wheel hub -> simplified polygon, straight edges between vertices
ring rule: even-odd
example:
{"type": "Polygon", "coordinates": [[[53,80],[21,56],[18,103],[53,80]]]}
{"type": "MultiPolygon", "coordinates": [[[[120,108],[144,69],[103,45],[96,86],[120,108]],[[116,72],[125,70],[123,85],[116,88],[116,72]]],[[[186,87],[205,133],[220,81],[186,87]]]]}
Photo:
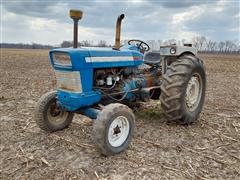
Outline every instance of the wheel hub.
{"type": "Polygon", "coordinates": [[[114,135],[116,135],[120,133],[121,133],[121,129],[119,128],[122,128],[117,125],[114,129],[114,135]]]}
{"type": "Polygon", "coordinates": [[[199,101],[200,101],[201,93],[202,86],[200,76],[198,74],[194,74],[196,75],[193,75],[189,81],[187,86],[185,99],[186,103],[187,106],[190,111],[194,111],[198,105],[199,101]]]}
{"type": "Polygon", "coordinates": [[[63,123],[66,119],[68,115],[68,112],[60,110],[60,109],[57,105],[55,101],[54,103],[52,103],[49,107],[47,112],[47,116],[50,122],[56,125],[63,123]]]}
{"type": "Polygon", "coordinates": [[[61,112],[61,111],[54,103],[50,108],[50,114],[54,117],[58,116],[61,112]]]}
{"type": "Polygon", "coordinates": [[[108,140],[111,146],[115,147],[119,147],[120,146],[125,142],[128,137],[129,132],[130,130],[130,126],[127,118],[123,116],[119,116],[113,120],[109,127],[108,134],[108,140]]]}

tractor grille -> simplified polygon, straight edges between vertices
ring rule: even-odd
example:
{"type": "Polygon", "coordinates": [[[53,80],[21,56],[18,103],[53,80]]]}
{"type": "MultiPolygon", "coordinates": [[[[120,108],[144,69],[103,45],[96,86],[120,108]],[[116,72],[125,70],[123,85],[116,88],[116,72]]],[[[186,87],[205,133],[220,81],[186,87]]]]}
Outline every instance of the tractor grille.
{"type": "Polygon", "coordinates": [[[55,72],[57,83],[57,88],[60,90],[71,92],[83,93],[82,92],[82,88],[80,72],[78,71],[63,71],[55,70],[55,72]]]}

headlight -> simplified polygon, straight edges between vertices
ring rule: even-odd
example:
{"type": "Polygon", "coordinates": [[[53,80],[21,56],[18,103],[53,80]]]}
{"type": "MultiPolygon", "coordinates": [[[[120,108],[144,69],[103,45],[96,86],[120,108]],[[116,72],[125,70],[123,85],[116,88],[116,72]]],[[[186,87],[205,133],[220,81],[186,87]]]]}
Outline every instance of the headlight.
{"type": "Polygon", "coordinates": [[[170,50],[170,54],[175,54],[176,53],[176,49],[175,48],[171,48],[170,50]]]}
{"type": "Polygon", "coordinates": [[[61,52],[54,52],[53,55],[53,60],[55,65],[68,66],[72,66],[71,60],[69,54],[61,52]]]}
{"type": "Polygon", "coordinates": [[[76,92],[81,93],[82,91],[81,79],[80,72],[78,71],[61,71],[55,70],[56,77],[57,83],[57,88],[64,91],[76,92]]]}

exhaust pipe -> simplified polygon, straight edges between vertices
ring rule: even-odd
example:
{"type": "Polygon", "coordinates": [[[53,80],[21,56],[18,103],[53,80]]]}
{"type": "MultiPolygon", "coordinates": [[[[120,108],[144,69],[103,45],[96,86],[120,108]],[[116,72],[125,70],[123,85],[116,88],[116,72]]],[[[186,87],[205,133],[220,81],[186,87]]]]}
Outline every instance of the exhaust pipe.
{"type": "Polygon", "coordinates": [[[75,10],[71,9],[69,12],[70,17],[72,18],[74,23],[73,38],[73,48],[77,48],[78,46],[78,21],[82,18],[83,12],[79,10],[75,10]]]}
{"type": "Polygon", "coordinates": [[[118,17],[116,24],[116,28],[115,43],[115,47],[113,49],[119,50],[120,48],[120,42],[121,28],[121,23],[124,18],[124,16],[126,15],[122,14],[119,16],[118,17]]]}

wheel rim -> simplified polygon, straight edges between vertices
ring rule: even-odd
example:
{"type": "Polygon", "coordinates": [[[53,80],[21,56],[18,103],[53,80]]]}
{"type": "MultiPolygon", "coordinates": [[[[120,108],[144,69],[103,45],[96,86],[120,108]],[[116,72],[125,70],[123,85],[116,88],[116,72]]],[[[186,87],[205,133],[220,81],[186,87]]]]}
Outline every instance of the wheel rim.
{"type": "Polygon", "coordinates": [[[195,73],[190,79],[187,86],[185,98],[186,105],[189,110],[189,111],[193,111],[197,108],[201,98],[202,92],[202,81],[201,76],[197,73],[195,73]]]}
{"type": "Polygon", "coordinates": [[[47,111],[47,117],[50,123],[54,124],[55,125],[59,125],[63,123],[67,118],[69,113],[66,111],[62,111],[56,104],[56,102],[52,103],[49,107],[47,111]]]}
{"type": "Polygon", "coordinates": [[[120,146],[125,142],[128,137],[130,129],[130,127],[129,122],[127,118],[123,116],[119,116],[113,120],[109,127],[108,134],[108,140],[111,146],[115,147],[119,147],[120,146]]]}

